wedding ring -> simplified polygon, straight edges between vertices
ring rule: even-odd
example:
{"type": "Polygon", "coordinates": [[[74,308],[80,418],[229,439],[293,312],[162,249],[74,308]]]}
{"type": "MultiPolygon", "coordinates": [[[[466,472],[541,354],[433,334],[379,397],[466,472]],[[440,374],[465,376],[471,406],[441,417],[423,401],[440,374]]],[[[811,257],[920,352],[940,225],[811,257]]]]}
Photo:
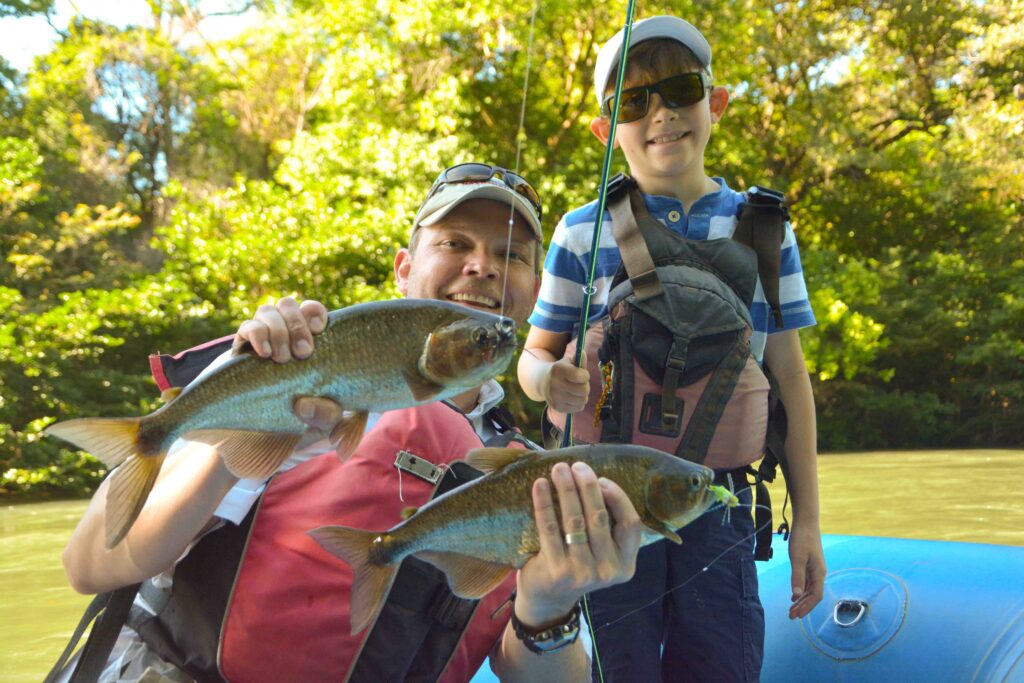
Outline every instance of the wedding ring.
{"type": "Polygon", "coordinates": [[[580,544],[588,544],[589,540],[587,532],[583,531],[579,532],[566,533],[564,538],[567,545],[580,544]]]}

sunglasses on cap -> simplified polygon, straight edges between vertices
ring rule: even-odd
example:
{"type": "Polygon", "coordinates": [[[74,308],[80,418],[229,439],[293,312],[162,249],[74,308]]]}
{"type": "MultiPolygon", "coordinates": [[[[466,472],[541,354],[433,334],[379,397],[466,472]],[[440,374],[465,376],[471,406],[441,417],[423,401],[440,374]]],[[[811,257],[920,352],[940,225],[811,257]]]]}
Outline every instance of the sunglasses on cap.
{"type": "MultiPolygon", "coordinates": [[[[627,123],[642,119],[649,111],[651,94],[658,93],[669,108],[678,108],[692,105],[703,100],[712,82],[704,73],[692,72],[666,78],[653,84],[625,89],[621,93],[621,97],[618,104],[618,123],[627,123]]],[[[604,99],[601,109],[602,116],[610,117],[615,97],[613,93],[604,99]]]]}
{"type": "Polygon", "coordinates": [[[424,204],[445,186],[452,184],[480,183],[487,182],[497,176],[503,181],[505,185],[528,201],[536,212],[539,220],[542,216],[542,204],[538,194],[525,178],[503,167],[480,163],[471,162],[461,164],[447,168],[438,176],[427,195],[424,204]]]}

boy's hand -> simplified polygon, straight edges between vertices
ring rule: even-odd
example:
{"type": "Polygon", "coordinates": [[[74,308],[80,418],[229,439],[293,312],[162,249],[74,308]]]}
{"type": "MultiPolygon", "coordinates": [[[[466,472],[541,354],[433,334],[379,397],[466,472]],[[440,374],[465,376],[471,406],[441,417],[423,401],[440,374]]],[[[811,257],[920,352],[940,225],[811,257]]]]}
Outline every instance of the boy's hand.
{"type": "Polygon", "coordinates": [[[259,308],[253,318],[243,323],[237,331],[233,345],[233,352],[237,353],[248,342],[260,357],[271,358],[278,363],[285,363],[294,358],[301,359],[309,357],[313,351],[313,335],[321,333],[326,327],[327,311],[323,304],[310,300],[298,304],[292,296],[279,300],[275,306],[264,305],[259,308]]]}
{"type": "Polygon", "coordinates": [[[587,363],[585,352],[582,357],[582,367],[576,367],[571,357],[567,356],[553,363],[546,374],[546,380],[543,384],[542,391],[545,400],[551,408],[558,412],[569,414],[576,413],[584,409],[589,396],[590,384],[589,373],[586,369],[587,363]]]}
{"type": "Polygon", "coordinates": [[[789,610],[789,619],[798,619],[808,615],[822,599],[823,595],[826,569],[820,534],[816,529],[806,528],[795,521],[789,544],[789,552],[791,563],[792,603],[789,610]]]}

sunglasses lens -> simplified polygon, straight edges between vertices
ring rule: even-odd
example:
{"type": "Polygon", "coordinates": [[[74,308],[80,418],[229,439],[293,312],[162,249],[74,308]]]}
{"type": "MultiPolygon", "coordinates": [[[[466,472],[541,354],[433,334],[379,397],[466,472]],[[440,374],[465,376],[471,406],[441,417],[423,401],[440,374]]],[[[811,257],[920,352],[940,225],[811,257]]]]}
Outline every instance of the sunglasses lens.
{"type": "Polygon", "coordinates": [[[704,95],[704,85],[698,73],[689,73],[667,79],[657,84],[658,91],[669,107],[680,107],[692,105],[703,99],[704,95]]]}
{"type": "Polygon", "coordinates": [[[449,168],[442,175],[443,182],[456,183],[479,180],[484,181],[490,179],[494,174],[494,170],[492,166],[479,163],[465,163],[449,168]]]}
{"type": "Polygon", "coordinates": [[[623,92],[619,106],[619,123],[628,123],[639,119],[645,116],[647,112],[649,98],[647,89],[642,88],[623,92]]]}

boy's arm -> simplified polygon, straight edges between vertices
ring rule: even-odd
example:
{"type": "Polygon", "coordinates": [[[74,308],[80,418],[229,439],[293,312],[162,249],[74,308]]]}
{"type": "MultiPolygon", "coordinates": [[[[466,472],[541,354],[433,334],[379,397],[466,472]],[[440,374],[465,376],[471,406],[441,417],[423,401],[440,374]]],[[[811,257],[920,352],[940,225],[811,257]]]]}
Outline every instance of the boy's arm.
{"type": "Polygon", "coordinates": [[[819,506],[816,459],[816,420],[812,388],[804,360],[798,332],[794,329],[768,335],[764,358],[765,363],[777,380],[781,399],[785,406],[788,418],[788,431],[785,444],[788,473],[787,486],[793,500],[794,519],[789,547],[792,570],[792,603],[789,613],[790,618],[800,618],[809,613],[822,598],[826,570],[820,535],[819,506]]]}
{"type": "Polygon", "coordinates": [[[570,337],[570,333],[555,333],[533,326],[530,330],[518,364],[518,379],[526,395],[533,400],[547,403],[556,411],[569,414],[579,412],[586,404],[589,392],[589,374],[586,369],[586,359],[584,355],[582,368],[575,367],[572,357],[564,357],[570,337]]]}

